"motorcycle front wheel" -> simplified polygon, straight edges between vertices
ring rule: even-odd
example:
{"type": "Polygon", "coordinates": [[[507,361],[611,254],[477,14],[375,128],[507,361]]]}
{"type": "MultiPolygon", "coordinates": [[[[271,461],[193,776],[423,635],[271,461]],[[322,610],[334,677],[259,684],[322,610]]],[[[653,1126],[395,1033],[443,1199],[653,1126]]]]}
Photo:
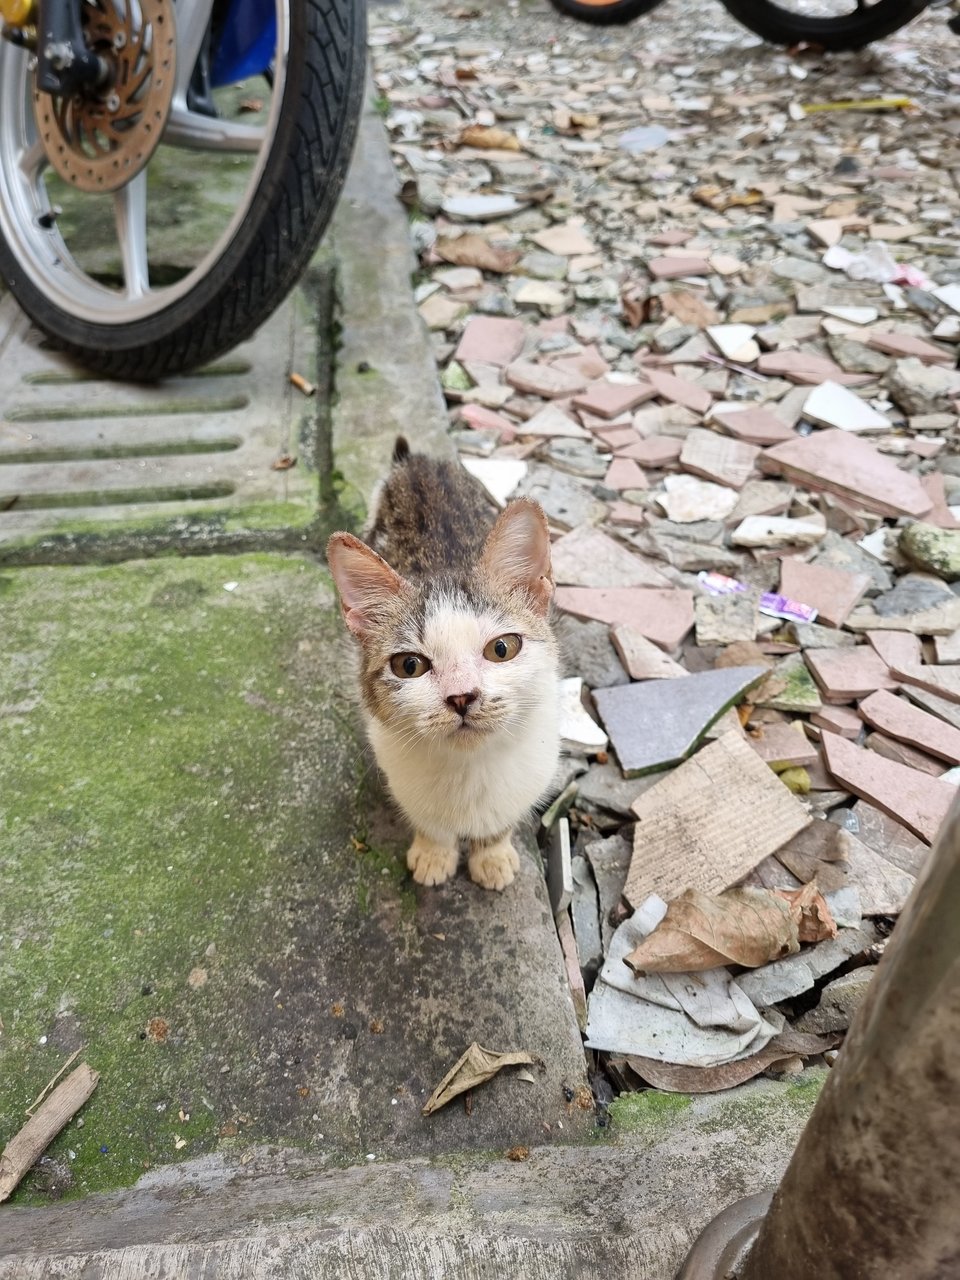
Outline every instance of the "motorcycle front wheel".
{"type": "MultiPolygon", "coordinates": [[[[0,41],[0,273],[25,312],[52,343],[101,376],[147,382],[204,364],[251,335],[282,301],[306,266],[333,212],[345,179],[362,106],[365,48],[365,13],[362,0],[275,0],[275,43],[255,64],[266,72],[197,97],[194,70],[209,40],[211,0],[166,0],[82,0],[96,22],[143,23],[176,17],[176,80],[162,141],[131,180],[109,193],[95,190],[98,170],[87,160],[104,139],[72,125],[70,111],[34,109],[32,68],[26,51],[0,41]],[[51,163],[51,148],[76,147],[73,168],[51,163]],[[80,187],[68,175],[78,170],[84,178],[80,187]]],[[[118,132],[106,158],[136,167],[140,160],[131,150],[136,131],[118,132]]],[[[152,32],[138,29],[141,61],[162,46],[159,24],[152,32]]]]}
{"type": "Polygon", "coordinates": [[[856,50],[885,37],[907,24],[928,6],[927,0],[794,0],[720,0],[728,12],[741,24],[770,43],[789,46],[804,43],[816,45],[830,51],[856,50]]]}
{"type": "Polygon", "coordinates": [[[553,6],[560,12],[584,22],[595,25],[604,25],[625,24],[657,7],[664,0],[552,0],[553,6]]]}

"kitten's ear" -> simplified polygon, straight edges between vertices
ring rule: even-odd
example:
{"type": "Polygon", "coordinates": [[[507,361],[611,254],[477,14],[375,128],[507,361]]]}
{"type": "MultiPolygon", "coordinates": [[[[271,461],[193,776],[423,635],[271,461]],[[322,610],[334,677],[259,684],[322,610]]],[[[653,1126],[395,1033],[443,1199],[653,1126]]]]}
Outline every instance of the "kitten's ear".
{"type": "Polygon", "coordinates": [[[542,508],[532,499],[522,498],[509,503],[499,516],[486,540],[480,562],[490,578],[509,587],[520,587],[527,592],[537,612],[546,615],[553,592],[553,585],[548,524],[542,508]]]}
{"type": "Polygon", "coordinates": [[[396,598],[409,586],[382,558],[350,533],[338,532],[331,536],[327,545],[327,561],[341,598],[341,606],[346,624],[352,633],[361,638],[371,627],[380,608],[396,598]]]}

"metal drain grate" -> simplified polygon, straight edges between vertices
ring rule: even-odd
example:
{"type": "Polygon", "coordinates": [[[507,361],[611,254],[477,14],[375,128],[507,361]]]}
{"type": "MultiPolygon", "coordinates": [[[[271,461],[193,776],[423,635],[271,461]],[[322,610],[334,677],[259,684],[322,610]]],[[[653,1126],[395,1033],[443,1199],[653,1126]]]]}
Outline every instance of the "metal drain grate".
{"type": "Polygon", "coordinates": [[[314,321],[298,289],[252,339],[222,361],[196,373],[149,386],[100,382],[47,347],[9,295],[0,301],[0,544],[97,525],[106,533],[125,522],[174,516],[243,515],[282,505],[295,523],[305,523],[317,512],[317,477],[301,440],[312,442],[316,406],[289,382],[291,371],[310,375],[315,366],[317,338],[314,321]],[[275,470],[279,458],[297,456],[298,466],[275,470]]]}

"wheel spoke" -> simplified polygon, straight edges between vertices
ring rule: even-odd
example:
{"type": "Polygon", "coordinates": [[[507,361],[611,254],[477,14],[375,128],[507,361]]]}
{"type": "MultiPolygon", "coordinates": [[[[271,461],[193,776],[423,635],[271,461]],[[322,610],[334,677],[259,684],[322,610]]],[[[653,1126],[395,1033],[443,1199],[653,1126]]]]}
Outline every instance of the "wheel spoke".
{"type": "Polygon", "coordinates": [[[262,126],[245,125],[219,118],[208,116],[179,107],[176,102],[170,112],[162,141],[168,144],[190,149],[242,153],[257,153],[265,141],[266,131],[262,126]]]}
{"type": "Polygon", "coordinates": [[[177,40],[177,65],[174,104],[182,108],[186,107],[187,93],[209,24],[214,0],[181,0],[176,6],[177,40]]]}
{"type": "Polygon", "coordinates": [[[114,204],[117,235],[122,259],[126,296],[132,299],[139,298],[149,291],[146,220],[147,204],[147,176],[145,168],[129,183],[114,194],[114,204]]]}
{"type": "Polygon", "coordinates": [[[41,174],[48,164],[48,160],[42,142],[37,138],[31,145],[22,151],[19,160],[19,168],[26,178],[32,183],[36,183],[41,174]]]}

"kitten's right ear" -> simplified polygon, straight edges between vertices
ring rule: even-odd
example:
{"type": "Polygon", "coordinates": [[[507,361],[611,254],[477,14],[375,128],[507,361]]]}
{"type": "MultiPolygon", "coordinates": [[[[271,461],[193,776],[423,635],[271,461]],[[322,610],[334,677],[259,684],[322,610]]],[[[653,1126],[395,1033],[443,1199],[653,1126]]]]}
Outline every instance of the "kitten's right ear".
{"type": "Polygon", "coordinates": [[[339,531],[331,536],[327,545],[327,561],[341,598],[341,606],[346,624],[353,634],[361,638],[369,631],[379,610],[402,593],[409,585],[381,557],[353,535],[339,531]]]}

